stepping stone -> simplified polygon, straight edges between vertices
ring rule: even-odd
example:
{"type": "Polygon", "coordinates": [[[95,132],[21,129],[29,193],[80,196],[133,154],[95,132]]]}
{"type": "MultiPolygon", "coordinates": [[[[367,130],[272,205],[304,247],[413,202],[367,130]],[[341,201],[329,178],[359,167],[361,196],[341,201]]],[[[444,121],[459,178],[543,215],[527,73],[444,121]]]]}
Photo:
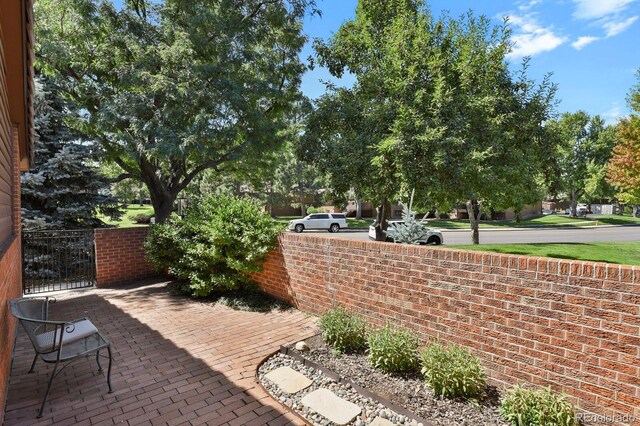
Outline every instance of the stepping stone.
{"type": "Polygon", "coordinates": [[[384,419],[380,417],[376,417],[370,424],[370,426],[394,426],[394,423],[386,419],[384,419]]]}
{"type": "Polygon", "coordinates": [[[319,414],[330,420],[330,421],[339,425],[346,425],[355,419],[361,412],[361,408],[351,402],[339,397],[329,390],[321,388],[314,391],[306,395],[300,402],[319,414]]]}
{"type": "Polygon", "coordinates": [[[278,386],[285,392],[289,394],[292,394],[306,388],[312,384],[312,380],[295,370],[289,367],[281,367],[268,373],[265,377],[278,386]]]}

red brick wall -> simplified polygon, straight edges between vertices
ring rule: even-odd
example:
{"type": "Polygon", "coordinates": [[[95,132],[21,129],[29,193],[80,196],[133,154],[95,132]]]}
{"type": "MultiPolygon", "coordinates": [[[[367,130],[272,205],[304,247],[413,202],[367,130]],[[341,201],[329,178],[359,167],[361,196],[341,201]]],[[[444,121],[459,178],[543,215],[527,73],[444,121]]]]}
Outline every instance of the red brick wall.
{"type": "Polygon", "coordinates": [[[20,225],[20,192],[19,169],[19,149],[17,128],[13,125],[9,135],[12,142],[12,153],[8,158],[12,165],[11,178],[11,194],[12,204],[9,216],[11,223],[11,237],[0,245],[0,425],[3,421],[5,403],[16,331],[16,322],[9,312],[8,301],[22,295],[22,271],[20,225]]]}
{"type": "Polygon", "coordinates": [[[483,253],[448,249],[337,239],[287,233],[280,237],[278,249],[269,255],[263,272],[254,276],[266,292],[289,301],[302,310],[321,314],[335,303],[348,306],[378,325],[387,321],[413,329],[425,340],[435,337],[466,346],[480,357],[492,381],[502,386],[524,381],[566,392],[581,410],[602,415],[633,416],[640,425],[640,268],[599,263],[483,253]]]}
{"type": "Polygon", "coordinates": [[[146,261],[143,243],[148,231],[148,227],[137,227],[133,228],[108,228],[95,230],[96,260],[96,270],[97,286],[100,287],[123,283],[134,280],[157,275],[146,261]]]}
{"type": "Polygon", "coordinates": [[[2,253],[0,260],[0,375],[0,424],[2,424],[10,368],[15,337],[16,325],[14,318],[10,314],[8,303],[9,300],[21,296],[22,292],[21,273],[20,238],[15,238],[11,244],[2,253]]]}

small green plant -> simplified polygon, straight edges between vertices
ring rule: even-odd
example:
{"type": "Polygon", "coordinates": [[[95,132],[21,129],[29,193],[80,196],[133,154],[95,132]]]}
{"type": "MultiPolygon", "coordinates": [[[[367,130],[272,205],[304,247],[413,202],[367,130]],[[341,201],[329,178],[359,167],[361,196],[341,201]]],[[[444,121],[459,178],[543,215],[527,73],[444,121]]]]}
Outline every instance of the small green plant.
{"type": "Polygon", "coordinates": [[[436,341],[426,346],[421,353],[422,372],[428,385],[433,389],[436,394],[446,397],[463,397],[472,398],[478,396],[485,384],[485,375],[478,359],[466,349],[456,345],[446,346],[436,341]]]}
{"type": "Polygon", "coordinates": [[[323,213],[326,211],[322,208],[320,207],[317,207],[309,206],[306,211],[307,214],[323,213]]]}
{"type": "Polygon", "coordinates": [[[573,408],[563,395],[554,394],[550,388],[544,388],[536,390],[526,389],[517,385],[507,391],[505,396],[501,402],[500,413],[504,420],[515,426],[573,426],[577,425],[573,408]]]}
{"type": "Polygon", "coordinates": [[[372,332],[368,335],[369,357],[371,364],[387,373],[412,371],[417,365],[416,355],[419,342],[417,336],[411,331],[406,329],[393,327],[387,324],[380,329],[372,332]]]}
{"type": "Polygon", "coordinates": [[[336,306],[325,313],[320,319],[320,328],[322,332],[324,342],[328,345],[332,346],[337,352],[354,352],[363,349],[366,344],[366,321],[357,314],[347,311],[344,307],[336,306]]]}

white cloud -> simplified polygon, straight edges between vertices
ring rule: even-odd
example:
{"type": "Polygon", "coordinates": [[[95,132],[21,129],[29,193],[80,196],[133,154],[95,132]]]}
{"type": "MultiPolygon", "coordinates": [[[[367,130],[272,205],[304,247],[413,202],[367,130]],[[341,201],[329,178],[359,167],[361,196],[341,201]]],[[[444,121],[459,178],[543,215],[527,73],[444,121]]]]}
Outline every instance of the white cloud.
{"type": "Polygon", "coordinates": [[[514,30],[511,40],[514,44],[513,50],[509,56],[514,57],[533,56],[540,53],[553,50],[565,42],[567,38],[556,35],[550,27],[543,27],[539,25],[535,19],[529,15],[521,16],[511,15],[508,19],[514,30]]]}
{"type": "Polygon", "coordinates": [[[589,44],[595,41],[599,40],[599,37],[587,36],[582,36],[572,43],[572,48],[573,46],[576,50],[580,50],[589,44]]]}
{"type": "Polygon", "coordinates": [[[605,22],[602,26],[605,31],[607,37],[611,37],[616,35],[624,31],[636,21],[638,20],[639,16],[634,16],[622,21],[615,21],[605,22]]]}
{"type": "Polygon", "coordinates": [[[619,119],[623,116],[623,112],[618,103],[619,102],[614,102],[609,110],[605,111],[600,114],[605,120],[606,123],[610,125],[616,124],[619,119]]]}
{"type": "Polygon", "coordinates": [[[519,2],[518,4],[518,8],[519,10],[524,12],[528,11],[536,6],[541,3],[542,3],[542,0],[528,0],[530,1],[519,2]]]}
{"type": "Polygon", "coordinates": [[[630,4],[637,0],[573,0],[576,7],[574,14],[574,17],[578,19],[599,19],[611,15],[620,13],[630,4]]]}

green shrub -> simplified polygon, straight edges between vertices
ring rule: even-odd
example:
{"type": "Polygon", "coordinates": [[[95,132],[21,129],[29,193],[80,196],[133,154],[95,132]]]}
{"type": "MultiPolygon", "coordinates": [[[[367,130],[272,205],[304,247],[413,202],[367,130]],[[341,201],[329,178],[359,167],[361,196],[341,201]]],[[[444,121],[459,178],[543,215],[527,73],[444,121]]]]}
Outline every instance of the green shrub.
{"type": "Polygon", "coordinates": [[[456,345],[445,346],[437,342],[431,342],[421,353],[422,372],[426,381],[436,394],[446,397],[476,397],[485,385],[485,375],[478,359],[467,350],[456,345]]]}
{"type": "Polygon", "coordinates": [[[168,223],[152,226],[144,245],[148,261],[159,270],[166,271],[187,282],[191,294],[200,297],[206,296],[214,292],[239,288],[249,283],[248,273],[259,271],[266,253],[274,247],[277,235],[281,229],[280,225],[262,211],[256,201],[246,198],[238,198],[227,195],[216,195],[201,200],[189,209],[184,219],[173,216],[168,223]]]}
{"type": "Polygon", "coordinates": [[[353,352],[363,349],[366,345],[366,321],[358,315],[338,306],[326,312],[320,319],[320,327],[324,342],[332,347],[339,352],[353,352]]]}
{"type": "Polygon", "coordinates": [[[416,335],[409,330],[386,325],[382,328],[372,332],[368,335],[369,358],[372,364],[376,367],[386,372],[403,372],[413,370],[417,365],[416,353],[419,341],[416,335]]]}
{"type": "Polygon", "coordinates": [[[566,400],[564,395],[558,395],[553,393],[550,388],[545,388],[537,390],[527,389],[520,386],[515,386],[507,391],[501,403],[500,413],[504,420],[515,426],[572,426],[577,425],[574,412],[571,404],[566,400]]]}

